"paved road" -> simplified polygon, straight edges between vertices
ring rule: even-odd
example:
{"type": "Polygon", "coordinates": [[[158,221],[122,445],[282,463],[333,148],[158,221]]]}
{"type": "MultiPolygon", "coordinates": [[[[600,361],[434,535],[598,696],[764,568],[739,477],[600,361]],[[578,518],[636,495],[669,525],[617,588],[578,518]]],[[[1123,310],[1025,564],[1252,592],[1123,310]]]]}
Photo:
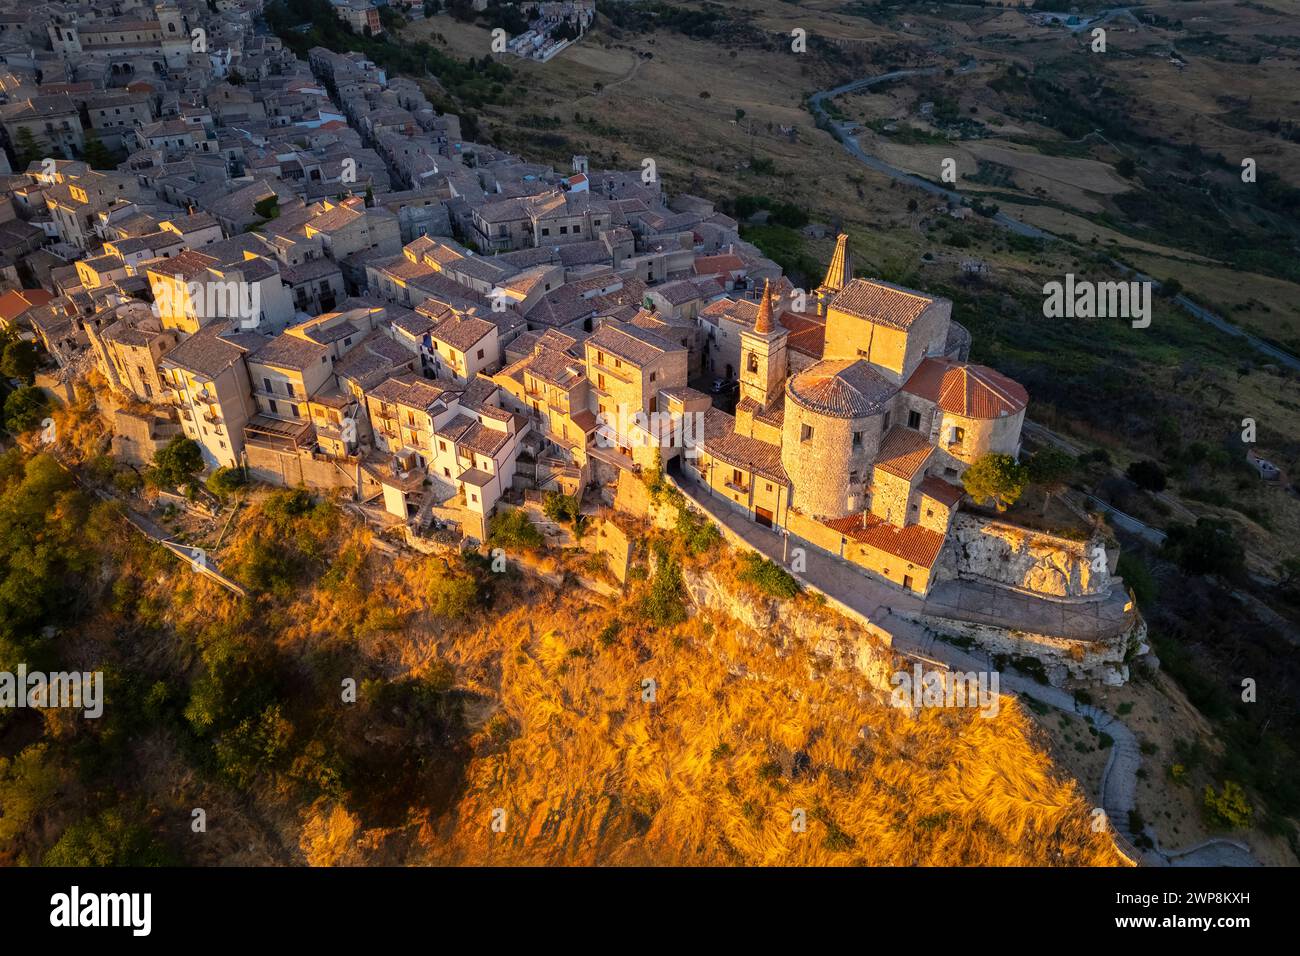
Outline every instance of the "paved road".
{"type": "MultiPolygon", "coordinates": [[[[891,636],[894,651],[925,663],[937,663],[956,671],[999,672],[1000,691],[1025,696],[1071,715],[1084,717],[1114,741],[1099,789],[1098,800],[1112,828],[1117,847],[1134,861],[1147,865],[1257,865],[1248,848],[1232,841],[1211,840],[1184,851],[1163,851],[1149,823],[1143,832],[1157,847],[1144,853],[1133,846],[1130,828],[1130,812],[1136,808],[1137,772],[1143,763],[1137,736],[1117,716],[1093,705],[1081,704],[1066,690],[1039,683],[1033,678],[1009,668],[998,668],[990,655],[978,648],[966,650],[937,639],[933,634],[899,614],[918,611],[923,605],[917,597],[868,577],[814,548],[807,548],[807,568],[798,577],[865,616],[891,636]]],[[[779,563],[785,563],[783,535],[754,523],[724,500],[712,497],[699,486],[672,475],[675,485],[700,509],[738,535],[756,551],[779,563]]]]}
{"type": "MultiPolygon", "coordinates": [[[[824,109],[826,101],[847,93],[855,92],[882,83],[911,76],[928,76],[941,72],[944,68],[936,66],[898,70],[857,80],[829,90],[816,92],[809,97],[809,105],[817,116],[825,120],[835,131],[844,148],[861,163],[895,180],[944,198],[959,206],[967,201],[961,193],[921,178],[889,164],[865,151],[855,136],[849,132],[855,124],[835,122],[824,109]]],[[[1248,332],[1182,295],[1177,295],[1173,301],[1188,313],[1226,334],[1241,338],[1257,351],[1289,369],[1300,371],[1300,358],[1248,332]]],[[[1020,235],[1038,239],[1049,239],[1078,245],[1000,212],[989,218],[994,222],[1020,235]]],[[[1151,282],[1154,289],[1162,288],[1160,281],[1112,257],[1111,263],[1138,281],[1151,282]]],[[[976,67],[977,61],[971,60],[955,70],[956,74],[968,73],[976,67]]],[[[1128,12],[1128,8],[1117,8],[1103,14],[1101,19],[1128,12]]]]}

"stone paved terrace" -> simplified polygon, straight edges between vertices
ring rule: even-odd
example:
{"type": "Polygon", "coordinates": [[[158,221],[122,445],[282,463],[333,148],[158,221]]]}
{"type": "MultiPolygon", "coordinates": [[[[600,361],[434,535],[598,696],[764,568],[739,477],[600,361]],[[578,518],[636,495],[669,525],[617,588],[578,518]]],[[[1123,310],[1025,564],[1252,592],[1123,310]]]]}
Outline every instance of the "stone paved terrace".
{"type": "Polygon", "coordinates": [[[1105,641],[1132,624],[1134,612],[1129,608],[1128,590],[1121,585],[1113,587],[1103,600],[1083,602],[1060,602],[1015,592],[986,583],[967,580],[946,580],[935,584],[924,604],[922,614],[1078,640],[1105,641]]]}

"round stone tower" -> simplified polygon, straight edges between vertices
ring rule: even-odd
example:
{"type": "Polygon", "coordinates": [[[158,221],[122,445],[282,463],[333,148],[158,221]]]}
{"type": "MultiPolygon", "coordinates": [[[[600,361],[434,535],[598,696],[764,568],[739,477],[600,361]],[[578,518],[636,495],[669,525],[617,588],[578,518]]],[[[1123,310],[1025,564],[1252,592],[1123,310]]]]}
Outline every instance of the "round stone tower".
{"type": "Polygon", "coordinates": [[[861,511],[865,506],[865,489],[884,429],[884,419],[897,388],[862,360],[829,360],[814,365],[787,379],[783,426],[782,464],[793,485],[791,505],[808,516],[839,517],[861,511]]]}

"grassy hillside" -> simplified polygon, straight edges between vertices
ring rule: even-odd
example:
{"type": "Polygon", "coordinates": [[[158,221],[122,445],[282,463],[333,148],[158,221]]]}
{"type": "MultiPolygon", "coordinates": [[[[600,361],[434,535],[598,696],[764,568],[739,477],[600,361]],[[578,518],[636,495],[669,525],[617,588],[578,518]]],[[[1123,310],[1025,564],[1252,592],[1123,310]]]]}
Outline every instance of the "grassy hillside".
{"type": "Polygon", "coordinates": [[[106,670],[110,684],[103,719],[87,720],[66,712],[7,711],[0,715],[0,854],[5,863],[472,863],[1095,864],[1116,862],[1106,836],[1090,832],[1088,804],[1052,764],[1028,718],[1009,702],[993,720],[966,713],[925,712],[917,719],[866,701],[856,676],[822,669],[802,652],[783,654],[724,618],[684,617],[679,578],[664,569],[675,562],[730,560],[704,535],[694,557],[666,542],[659,573],[637,572],[634,593],[620,607],[604,607],[576,588],[556,589],[518,570],[496,575],[474,559],[391,558],[372,547],[368,533],[332,505],[293,491],[261,492],[240,522],[221,566],[256,594],[241,601],[126,529],[108,505],[93,502],[49,458],[0,457],[0,532],[43,542],[39,575],[11,557],[0,590],[4,664],[106,670]],[[78,581],[79,602],[25,607],[16,594],[48,578],[52,590],[78,581]],[[807,832],[790,829],[795,808],[806,811],[807,832]],[[193,832],[194,809],[204,810],[207,832],[193,832]],[[641,700],[646,678],[656,681],[656,701],[641,700]],[[345,680],[356,680],[356,703],[344,702],[345,680]],[[53,637],[36,637],[45,620],[58,628],[53,637]],[[498,808],[505,813],[502,833],[490,827],[498,808]]]}

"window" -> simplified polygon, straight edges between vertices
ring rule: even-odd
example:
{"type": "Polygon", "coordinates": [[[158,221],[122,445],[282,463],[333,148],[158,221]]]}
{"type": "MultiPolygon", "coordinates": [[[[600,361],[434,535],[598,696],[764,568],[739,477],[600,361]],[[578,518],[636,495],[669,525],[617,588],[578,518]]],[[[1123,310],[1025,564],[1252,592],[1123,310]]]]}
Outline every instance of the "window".
{"type": "Polygon", "coordinates": [[[809,442],[813,437],[813,426],[806,424],[802,424],[801,429],[800,440],[803,442],[809,442]]]}
{"type": "Polygon", "coordinates": [[[732,483],[733,484],[739,487],[744,487],[744,476],[741,470],[733,468],[732,483]]]}
{"type": "Polygon", "coordinates": [[[921,417],[919,411],[911,410],[908,414],[907,426],[914,430],[920,430],[921,417]]]}
{"type": "Polygon", "coordinates": [[[294,417],[297,418],[301,417],[299,406],[295,404],[291,404],[291,410],[294,417]]]}
{"type": "Polygon", "coordinates": [[[471,493],[470,497],[472,502],[477,503],[478,499],[477,494],[473,493],[471,493]]]}
{"type": "Polygon", "coordinates": [[[882,432],[888,430],[890,426],[890,420],[891,416],[889,411],[886,411],[883,417],[882,422],[882,432]]]}
{"type": "Polygon", "coordinates": [[[649,378],[649,382],[654,382],[656,379],[657,373],[653,372],[651,372],[649,378]]]}
{"type": "Polygon", "coordinates": [[[445,441],[439,439],[439,449],[446,452],[447,448],[445,441]]]}
{"type": "Polygon", "coordinates": [[[549,227],[543,227],[541,230],[541,236],[549,236],[550,232],[549,227]]]}
{"type": "Polygon", "coordinates": [[[477,357],[480,361],[484,358],[484,350],[480,348],[477,352],[477,357]]]}
{"type": "Polygon", "coordinates": [[[952,444],[961,444],[964,440],[964,428],[955,425],[952,430],[952,444]]]}
{"type": "Polygon", "coordinates": [[[269,378],[264,377],[264,381],[265,391],[269,394],[273,394],[273,389],[272,384],[269,378]]]}
{"type": "Polygon", "coordinates": [[[855,431],[852,435],[852,445],[853,449],[860,449],[862,445],[863,433],[859,431],[855,431]]]}
{"type": "Polygon", "coordinates": [[[273,400],[269,400],[270,413],[274,414],[278,414],[278,410],[277,403],[273,400]]]}
{"type": "Polygon", "coordinates": [[[903,575],[903,587],[909,590],[914,590],[913,583],[913,578],[909,575],[903,575]]]}
{"type": "Polygon", "coordinates": [[[285,383],[286,394],[290,397],[295,397],[294,385],[290,382],[285,383]]]}
{"type": "Polygon", "coordinates": [[[769,492],[773,491],[773,487],[771,483],[766,483],[765,488],[766,486],[766,491],[769,492]]]}
{"type": "Polygon", "coordinates": [[[753,352],[749,352],[747,360],[747,370],[752,373],[757,373],[759,370],[758,356],[753,352]]]}
{"type": "Polygon", "coordinates": [[[451,472],[449,468],[445,467],[443,469],[443,473],[445,477],[451,477],[451,472]]]}

